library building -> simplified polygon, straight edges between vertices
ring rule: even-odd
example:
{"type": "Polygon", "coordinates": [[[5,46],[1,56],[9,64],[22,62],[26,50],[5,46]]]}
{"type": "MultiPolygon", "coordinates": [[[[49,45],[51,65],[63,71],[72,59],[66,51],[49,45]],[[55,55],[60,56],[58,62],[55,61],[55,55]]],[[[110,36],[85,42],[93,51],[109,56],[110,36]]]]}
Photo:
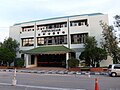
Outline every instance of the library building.
{"type": "MultiPolygon", "coordinates": [[[[107,14],[97,13],[91,13],[93,14],[88,14],[76,15],[60,17],[51,18],[38,20],[25,22],[19,23],[17,23],[10,27],[9,33],[9,37],[10,37],[16,40],[20,43],[20,50],[17,54],[17,57],[24,58],[25,62],[25,66],[26,68],[33,67],[62,67],[67,68],[68,66],[67,60],[72,57],[79,59],[79,56],[84,49],[84,45],[85,39],[87,36],[95,36],[99,46],[100,41],[102,37],[102,29],[100,25],[100,21],[102,20],[104,22],[108,24],[108,16],[107,14]]],[[[104,66],[104,65],[109,63],[111,61],[106,61],[106,60],[100,63],[104,66]]]]}

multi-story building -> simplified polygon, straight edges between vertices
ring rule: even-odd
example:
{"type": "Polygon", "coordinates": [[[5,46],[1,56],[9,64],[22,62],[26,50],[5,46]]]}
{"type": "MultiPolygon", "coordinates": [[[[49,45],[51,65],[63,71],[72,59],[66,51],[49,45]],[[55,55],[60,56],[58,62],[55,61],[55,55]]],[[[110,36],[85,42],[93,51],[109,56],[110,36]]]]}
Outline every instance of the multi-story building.
{"type": "MultiPolygon", "coordinates": [[[[108,17],[106,14],[98,13],[94,13],[92,14],[88,14],[69,16],[53,18],[46,19],[33,21],[20,23],[15,24],[12,26],[10,28],[9,36],[16,40],[20,43],[20,51],[22,51],[18,53],[18,57],[23,57],[25,60],[25,65],[26,67],[43,66],[54,66],[67,67],[67,61],[70,57],[74,57],[79,58],[80,53],[82,52],[84,48],[84,44],[86,36],[95,36],[95,37],[99,45],[100,40],[102,37],[102,29],[99,21],[101,20],[106,23],[108,23],[108,17]]],[[[105,61],[104,64],[106,63],[105,61]]]]}

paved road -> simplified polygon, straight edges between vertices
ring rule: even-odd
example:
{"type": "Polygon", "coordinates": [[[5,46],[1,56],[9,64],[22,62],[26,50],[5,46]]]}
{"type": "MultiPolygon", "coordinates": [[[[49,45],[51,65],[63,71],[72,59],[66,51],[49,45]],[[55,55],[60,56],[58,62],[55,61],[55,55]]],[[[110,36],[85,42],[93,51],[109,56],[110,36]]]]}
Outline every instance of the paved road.
{"type": "Polygon", "coordinates": [[[120,77],[111,77],[104,75],[91,75],[90,79],[87,75],[60,75],[62,74],[58,75],[52,74],[53,75],[43,74],[36,74],[32,73],[34,74],[28,73],[17,73],[16,80],[17,78],[17,86],[11,86],[13,75],[13,73],[11,72],[0,72],[0,90],[94,90],[95,78],[98,78],[99,86],[100,90],[120,90],[120,77]]]}

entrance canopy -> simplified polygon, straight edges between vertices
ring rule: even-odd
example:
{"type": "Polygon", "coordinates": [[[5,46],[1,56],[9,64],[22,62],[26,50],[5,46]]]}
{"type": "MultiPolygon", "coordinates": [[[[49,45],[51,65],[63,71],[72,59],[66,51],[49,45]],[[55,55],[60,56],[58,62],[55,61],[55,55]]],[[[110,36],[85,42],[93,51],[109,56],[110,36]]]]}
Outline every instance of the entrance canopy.
{"type": "Polygon", "coordinates": [[[63,46],[44,46],[32,49],[24,52],[24,53],[29,54],[62,54],[63,53],[74,52],[74,51],[62,45],[63,46]]]}

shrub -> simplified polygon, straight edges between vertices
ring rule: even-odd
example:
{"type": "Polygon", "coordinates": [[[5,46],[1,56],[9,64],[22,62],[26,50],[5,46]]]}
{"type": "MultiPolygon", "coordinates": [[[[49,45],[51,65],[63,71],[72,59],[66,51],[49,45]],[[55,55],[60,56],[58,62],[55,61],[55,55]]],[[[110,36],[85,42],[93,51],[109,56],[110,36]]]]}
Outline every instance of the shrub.
{"type": "Polygon", "coordinates": [[[74,68],[72,67],[78,67],[79,65],[79,60],[74,58],[70,58],[72,59],[68,59],[68,67],[74,68]]]}
{"type": "Polygon", "coordinates": [[[24,60],[20,58],[16,58],[15,63],[14,61],[14,66],[19,67],[23,67],[24,65],[24,60]]]}

